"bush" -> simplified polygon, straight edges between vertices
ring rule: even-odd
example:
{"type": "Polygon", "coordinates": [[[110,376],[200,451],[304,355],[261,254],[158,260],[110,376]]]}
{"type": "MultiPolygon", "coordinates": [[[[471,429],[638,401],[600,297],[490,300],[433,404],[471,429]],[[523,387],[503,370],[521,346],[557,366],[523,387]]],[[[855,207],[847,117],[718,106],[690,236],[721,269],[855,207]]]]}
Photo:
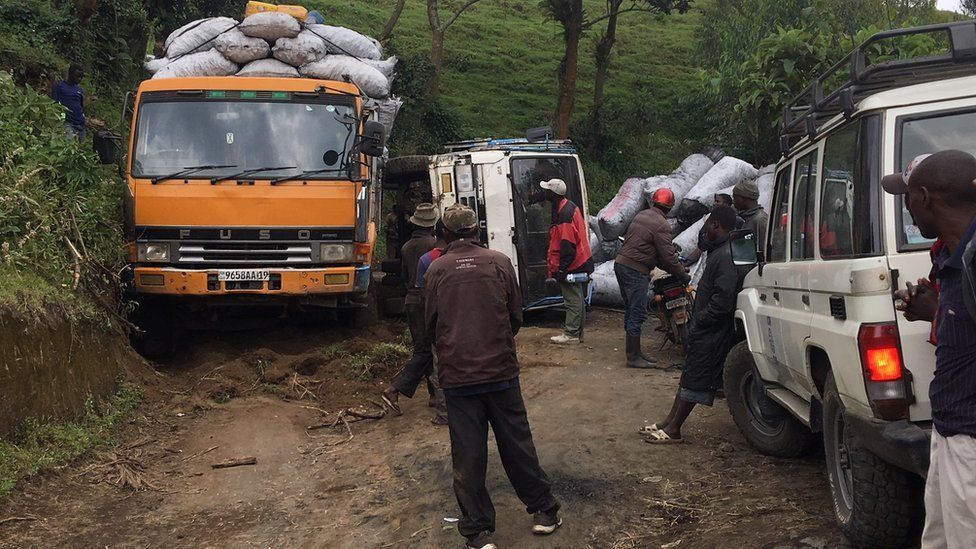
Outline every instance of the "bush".
{"type": "Polygon", "coordinates": [[[39,276],[55,285],[72,285],[77,261],[72,246],[84,257],[79,263],[81,281],[93,288],[106,288],[108,273],[116,273],[121,264],[121,183],[99,164],[90,149],[90,141],[80,141],[69,138],[63,123],[64,108],[31,89],[16,86],[8,73],[0,72],[0,264],[4,269],[39,276]]]}

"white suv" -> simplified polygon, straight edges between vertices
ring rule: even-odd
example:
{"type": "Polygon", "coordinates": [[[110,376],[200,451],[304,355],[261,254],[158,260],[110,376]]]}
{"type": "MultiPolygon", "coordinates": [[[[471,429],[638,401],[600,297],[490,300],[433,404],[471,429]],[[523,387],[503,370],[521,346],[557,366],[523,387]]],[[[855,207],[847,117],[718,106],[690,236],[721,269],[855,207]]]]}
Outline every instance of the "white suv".
{"type": "Polygon", "coordinates": [[[731,246],[738,265],[759,264],[747,277],[737,305],[736,322],[744,337],[726,360],[725,389],[731,414],[745,438],[759,451],[772,456],[796,457],[811,449],[822,439],[837,519],[844,533],[858,546],[903,547],[918,539],[923,517],[922,494],[928,463],[931,410],[928,391],[935,367],[934,347],[929,341],[930,323],[908,323],[894,308],[893,291],[930,274],[929,242],[920,236],[901,198],[884,193],[879,182],[884,174],[901,171],[916,155],[957,148],[976,153],[976,91],[976,38],[976,23],[970,22],[889,31],[874,36],[815,83],[784,112],[783,159],[779,162],[767,241],[755,246],[750,233],[734,235],[731,246]],[[872,63],[868,57],[889,40],[904,40],[923,34],[946,47],[943,55],[872,63]]]}

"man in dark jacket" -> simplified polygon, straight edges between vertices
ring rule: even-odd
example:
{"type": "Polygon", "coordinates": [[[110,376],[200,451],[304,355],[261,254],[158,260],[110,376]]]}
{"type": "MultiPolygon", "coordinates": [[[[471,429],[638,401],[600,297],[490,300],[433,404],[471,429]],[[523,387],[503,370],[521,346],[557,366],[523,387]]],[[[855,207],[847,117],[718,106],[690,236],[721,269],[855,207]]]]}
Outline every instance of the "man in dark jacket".
{"type": "Polygon", "coordinates": [[[67,109],[64,122],[70,136],[82,140],[85,136],[86,119],[84,112],[84,91],[81,84],[84,75],[84,71],[79,64],[71,64],[68,70],[67,78],[54,84],[51,91],[51,97],[54,101],[59,103],[67,109]]]}
{"type": "Polygon", "coordinates": [[[397,401],[400,394],[412,399],[421,380],[426,378],[430,407],[438,407],[440,413],[434,420],[434,424],[446,424],[440,399],[442,398],[433,372],[434,360],[430,341],[427,337],[425,327],[423,290],[417,285],[417,271],[420,258],[434,248],[436,244],[434,229],[438,222],[438,216],[435,206],[429,203],[423,203],[418,205],[409,222],[414,229],[411,238],[403,246],[401,250],[402,275],[407,287],[407,293],[404,303],[413,346],[413,353],[411,359],[383,393],[383,400],[397,413],[401,412],[397,401]]]}
{"type": "Polygon", "coordinates": [[[652,207],[637,214],[628,229],[620,252],[616,258],[614,268],[625,306],[626,354],[626,366],[634,368],[653,368],[657,360],[646,358],[641,351],[641,331],[647,315],[649,276],[652,270],[659,267],[686,284],[691,280],[679,260],[672,239],[670,226],[665,215],[675,204],[674,194],[668,189],[660,189],[652,195],[652,207]]]}
{"type": "Polygon", "coordinates": [[[705,269],[697,290],[687,344],[686,359],[680,382],[680,387],[670,412],[666,419],[651,426],[644,432],[646,442],[659,444],[681,442],[681,426],[697,404],[712,406],[715,395],[715,387],[720,387],[725,357],[735,344],[734,314],[737,296],[746,273],[734,265],[727,242],[731,231],[736,229],[736,211],[728,207],[720,207],[713,211],[705,224],[708,229],[708,241],[715,246],[708,251],[705,269]]]}
{"type": "Polygon", "coordinates": [[[515,336],[522,324],[521,293],[514,267],[506,255],[483,248],[477,241],[478,216],[469,208],[462,206],[444,211],[448,245],[444,255],[434,261],[425,274],[427,329],[433,334],[440,381],[446,396],[454,473],[454,490],[462,515],[457,529],[467,540],[467,548],[494,548],[490,538],[495,529],[495,510],[485,486],[488,455],[488,426],[492,426],[503,467],[519,498],[534,515],[533,533],[541,535],[552,534],[560,525],[559,504],[552,494],[549,479],[539,465],[519,384],[519,365],[516,353],[515,336]]]}
{"type": "Polygon", "coordinates": [[[589,244],[588,228],[577,205],[566,198],[567,187],[564,181],[559,178],[540,183],[552,205],[552,220],[548,253],[548,278],[557,280],[563,296],[566,311],[564,333],[551,338],[552,342],[558,344],[579,344],[582,340],[585,321],[585,298],[589,275],[594,271],[594,264],[589,244]],[[582,280],[568,280],[569,275],[581,275],[582,280]]]}
{"type": "Polygon", "coordinates": [[[768,214],[759,203],[760,191],[755,180],[748,179],[740,182],[733,189],[733,201],[735,209],[740,217],[744,220],[743,229],[752,230],[756,236],[755,241],[759,247],[764,245],[768,224],[768,214]]]}

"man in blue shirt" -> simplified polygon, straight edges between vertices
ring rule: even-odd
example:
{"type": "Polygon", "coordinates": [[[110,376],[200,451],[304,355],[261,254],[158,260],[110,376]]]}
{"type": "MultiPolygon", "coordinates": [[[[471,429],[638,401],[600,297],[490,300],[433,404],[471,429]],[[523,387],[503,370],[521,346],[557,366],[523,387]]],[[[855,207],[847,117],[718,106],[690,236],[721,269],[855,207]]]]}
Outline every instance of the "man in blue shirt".
{"type": "Polygon", "coordinates": [[[976,317],[967,305],[973,302],[971,273],[967,273],[964,255],[976,237],[976,158],[962,151],[950,150],[914,159],[905,173],[886,177],[883,182],[885,190],[893,194],[906,194],[906,204],[922,235],[927,238],[938,238],[945,243],[934,257],[935,272],[939,282],[938,305],[933,319],[930,306],[936,292],[910,286],[908,291],[898,292],[906,318],[937,321],[936,371],[929,388],[933,423],[930,463],[925,492],[926,520],[922,541],[922,549],[971,547],[976,534],[976,384],[976,317]]]}
{"type": "Polygon", "coordinates": [[[67,110],[65,121],[70,136],[80,139],[85,138],[84,92],[81,83],[84,76],[84,71],[78,64],[72,64],[68,71],[67,79],[57,82],[52,88],[51,98],[64,106],[67,110]]]}

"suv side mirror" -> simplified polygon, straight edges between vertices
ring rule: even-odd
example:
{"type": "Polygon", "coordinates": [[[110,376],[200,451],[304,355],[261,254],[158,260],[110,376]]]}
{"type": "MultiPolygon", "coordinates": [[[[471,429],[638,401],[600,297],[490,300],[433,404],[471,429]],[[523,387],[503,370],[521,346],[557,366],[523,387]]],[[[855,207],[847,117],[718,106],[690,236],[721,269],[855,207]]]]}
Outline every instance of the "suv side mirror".
{"type": "Polygon", "coordinates": [[[382,123],[375,121],[369,121],[365,123],[363,133],[361,137],[360,150],[364,155],[372,157],[382,157],[384,153],[385,143],[385,127],[382,123]]]}
{"type": "Polygon", "coordinates": [[[761,260],[755,241],[755,235],[752,230],[737,230],[730,234],[729,242],[733,263],[737,266],[753,267],[759,265],[761,260]]]}

